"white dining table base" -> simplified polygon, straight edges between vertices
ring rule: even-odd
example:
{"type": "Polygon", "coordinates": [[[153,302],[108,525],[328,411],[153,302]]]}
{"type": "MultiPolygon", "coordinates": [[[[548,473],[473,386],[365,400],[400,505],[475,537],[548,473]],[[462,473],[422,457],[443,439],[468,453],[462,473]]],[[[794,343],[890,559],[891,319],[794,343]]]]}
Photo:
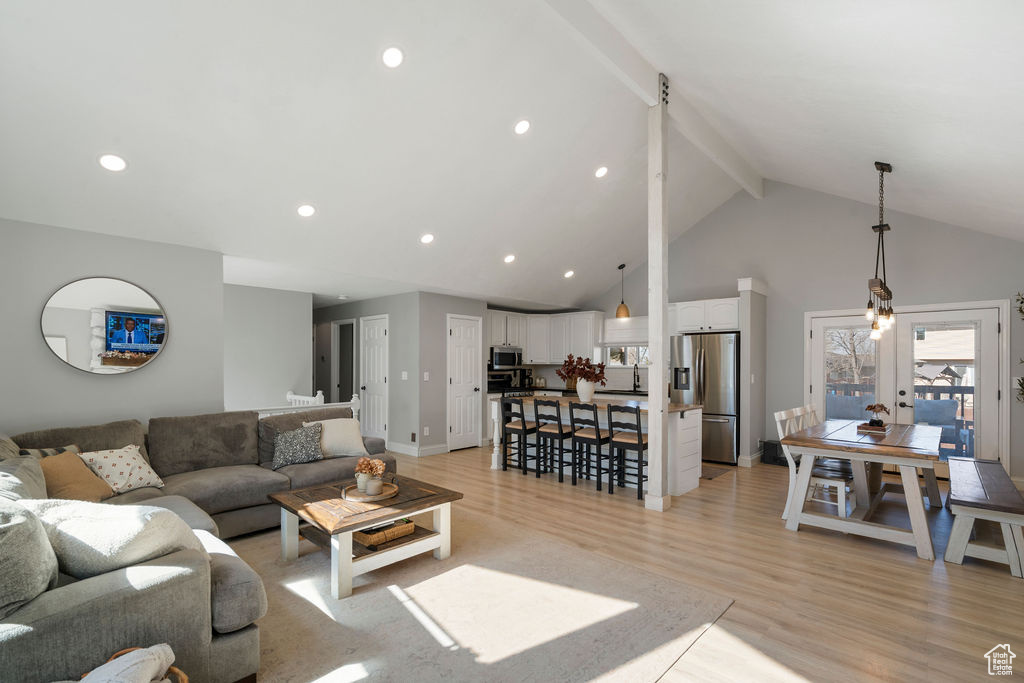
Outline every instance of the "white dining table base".
{"type": "Polygon", "coordinates": [[[786,524],[787,529],[797,531],[800,525],[813,526],[913,546],[921,559],[934,560],[935,556],[923,502],[921,486],[918,480],[917,469],[923,469],[930,506],[942,504],[932,460],[926,460],[875,455],[868,456],[830,449],[817,449],[790,445],[791,451],[800,453],[801,457],[795,491],[786,524]],[[815,460],[819,458],[850,460],[853,470],[856,507],[851,516],[846,518],[804,510],[815,460]],[[905,495],[912,530],[871,522],[869,519],[885,493],[898,493],[905,495]],[[884,483],[873,499],[868,486],[867,466],[872,463],[897,465],[903,484],[884,483]]]}

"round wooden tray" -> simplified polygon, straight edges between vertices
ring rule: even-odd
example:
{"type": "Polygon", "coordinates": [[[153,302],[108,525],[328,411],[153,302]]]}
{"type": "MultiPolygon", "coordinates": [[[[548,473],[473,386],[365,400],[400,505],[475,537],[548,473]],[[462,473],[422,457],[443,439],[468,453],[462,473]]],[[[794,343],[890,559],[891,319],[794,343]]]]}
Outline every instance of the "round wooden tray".
{"type": "Polygon", "coordinates": [[[356,485],[347,486],[343,491],[344,499],[359,502],[370,502],[382,500],[394,497],[398,494],[399,490],[398,486],[394,483],[384,482],[382,493],[377,495],[369,495],[363,492],[359,491],[356,485]]]}

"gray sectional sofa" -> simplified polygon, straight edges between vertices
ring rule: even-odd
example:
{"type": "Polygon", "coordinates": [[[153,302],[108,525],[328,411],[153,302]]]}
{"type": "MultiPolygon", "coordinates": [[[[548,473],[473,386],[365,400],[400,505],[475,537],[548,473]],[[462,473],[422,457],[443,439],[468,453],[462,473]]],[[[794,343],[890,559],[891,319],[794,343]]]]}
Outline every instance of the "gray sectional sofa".
{"type": "MultiPolygon", "coordinates": [[[[8,458],[20,448],[51,448],[75,444],[85,451],[112,449],[135,443],[165,483],[164,488],[137,489],[103,501],[114,505],[139,504],[170,508],[193,528],[210,558],[195,550],[181,550],[138,565],[80,580],[62,575],[59,583],[0,620],[0,681],[44,681],[77,678],[122,648],[168,642],[175,652],[176,662],[195,681],[222,683],[254,679],[259,666],[259,635],[256,621],[266,613],[266,596],[260,577],[220,539],[279,525],[278,507],[266,501],[270,493],[352,477],[358,457],[340,457],[272,470],[274,436],[309,421],[352,416],[348,408],[326,407],[260,418],[254,411],[151,419],[148,432],[139,421],[128,420],[87,427],[47,429],[0,439],[0,489],[13,483],[23,497],[28,497],[17,485],[20,465],[8,458]]],[[[369,453],[384,460],[390,472],[395,470],[395,458],[385,453],[382,440],[363,439],[369,453]]]]}

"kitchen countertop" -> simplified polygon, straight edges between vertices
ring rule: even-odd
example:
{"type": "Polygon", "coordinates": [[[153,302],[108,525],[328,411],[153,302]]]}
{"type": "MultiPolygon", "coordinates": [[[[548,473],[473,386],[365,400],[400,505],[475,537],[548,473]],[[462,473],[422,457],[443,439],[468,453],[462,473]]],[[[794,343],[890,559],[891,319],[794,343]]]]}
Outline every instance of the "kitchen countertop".
{"type": "MultiPolygon", "coordinates": [[[[641,412],[646,413],[648,409],[648,403],[646,400],[642,401],[621,399],[601,398],[595,397],[591,402],[602,408],[608,405],[637,406],[641,409],[641,412]]],[[[690,411],[703,408],[701,404],[697,404],[668,403],[667,413],[678,413],[683,414],[690,411]]],[[[538,397],[544,400],[556,400],[563,406],[567,408],[572,400],[572,396],[552,397],[538,397]]],[[[532,405],[537,397],[527,397],[520,397],[525,405],[532,405]]],[[[497,400],[497,397],[490,400],[497,400]]]]}

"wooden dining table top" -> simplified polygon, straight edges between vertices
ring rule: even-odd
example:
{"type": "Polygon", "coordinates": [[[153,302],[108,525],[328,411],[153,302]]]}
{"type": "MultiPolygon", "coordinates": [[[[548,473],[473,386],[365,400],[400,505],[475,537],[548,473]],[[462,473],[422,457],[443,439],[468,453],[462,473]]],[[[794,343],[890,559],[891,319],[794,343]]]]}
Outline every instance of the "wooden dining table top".
{"type": "Polygon", "coordinates": [[[923,425],[890,424],[888,433],[883,434],[859,433],[857,427],[863,420],[842,420],[832,419],[786,436],[781,443],[798,451],[800,446],[862,454],[875,454],[938,461],[942,427],[923,425]]]}

